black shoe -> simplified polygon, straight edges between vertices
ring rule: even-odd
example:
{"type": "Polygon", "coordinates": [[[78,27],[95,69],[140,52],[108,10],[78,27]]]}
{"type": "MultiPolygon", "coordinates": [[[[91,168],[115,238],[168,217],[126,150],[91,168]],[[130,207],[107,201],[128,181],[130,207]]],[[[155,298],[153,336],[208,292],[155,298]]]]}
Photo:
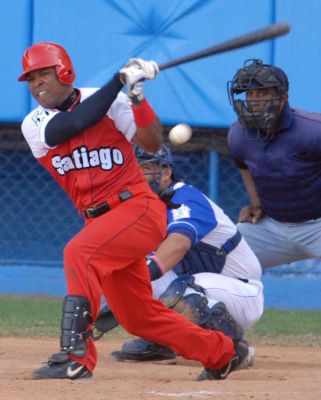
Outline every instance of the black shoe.
{"type": "Polygon", "coordinates": [[[230,373],[236,370],[244,369],[249,367],[253,361],[255,353],[254,348],[248,346],[243,342],[238,342],[234,344],[235,348],[236,354],[224,367],[219,370],[215,370],[207,368],[203,370],[201,374],[197,377],[197,381],[210,380],[222,380],[226,378],[230,373]]]}
{"type": "Polygon", "coordinates": [[[170,349],[164,346],[151,342],[141,339],[135,339],[131,341],[124,344],[121,351],[115,351],[110,354],[118,361],[134,361],[139,362],[144,361],[161,362],[176,363],[176,353],[170,349]]]}
{"type": "Polygon", "coordinates": [[[32,372],[33,379],[69,379],[73,380],[78,379],[88,379],[92,377],[92,375],[84,365],[79,364],[79,363],[68,358],[68,354],[62,352],[56,353],[51,356],[46,365],[32,372]]]}

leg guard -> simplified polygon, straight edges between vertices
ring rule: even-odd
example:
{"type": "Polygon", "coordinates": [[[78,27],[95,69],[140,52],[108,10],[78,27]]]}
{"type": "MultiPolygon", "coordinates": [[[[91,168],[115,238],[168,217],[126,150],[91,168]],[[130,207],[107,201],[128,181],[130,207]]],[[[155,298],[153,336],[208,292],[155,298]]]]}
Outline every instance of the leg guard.
{"type": "Polygon", "coordinates": [[[201,326],[207,329],[219,331],[223,332],[226,335],[231,337],[234,341],[238,341],[242,340],[244,334],[243,330],[234,318],[230,314],[226,308],[225,304],[221,302],[217,303],[210,309],[207,307],[209,311],[209,314],[205,316],[205,320],[201,321],[201,326]]]}
{"type": "MultiPolygon", "coordinates": [[[[172,282],[164,293],[160,296],[160,300],[169,308],[173,309],[187,318],[196,324],[206,329],[220,331],[229,336],[235,341],[239,341],[243,336],[243,332],[241,328],[229,313],[222,302],[216,304],[210,309],[206,298],[204,289],[194,283],[195,278],[192,276],[181,276],[172,282]],[[192,293],[185,296],[186,288],[192,288],[197,293],[192,293]]],[[[140,339],[136,339],[124,344],[122,350],[111,353],[115,359],[119,361],[149,361],[174,359],[175,354],[172,350],[160,345],[140,339]]]]}
{"type": "Polygon", "coordinates": [[[243,336],[243,330],[230,314],[222,302],[217,303],[210,309],[206,298],[204,289],[194,283],[194,276],[181,276],[173,281],[162,295],[160,299],[166,306],[173,309],[203,328],[222,332],[234,340],[241,340],[243,336]],[[187,288],[191,288],[198,292],[186,295],[184,295],[187,288]]]}
{"type": "Polygon", "coordinates": [[[63,314],[61,322],[61,330],[60,343],[61,351],[63,352],[72,354],[78,357],[83,357],[86,351],[86,340],[90,334],[88,329],[92,321],[91,314],[90,304],[87,298],[82,296],[67,295],[64,300],[63,307],[63,314]]]}

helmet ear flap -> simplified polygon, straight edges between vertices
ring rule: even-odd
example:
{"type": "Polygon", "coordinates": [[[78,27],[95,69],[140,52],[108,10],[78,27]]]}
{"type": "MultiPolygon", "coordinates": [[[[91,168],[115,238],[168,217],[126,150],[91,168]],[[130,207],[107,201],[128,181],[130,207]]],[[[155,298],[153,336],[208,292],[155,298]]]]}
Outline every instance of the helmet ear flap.
{"type": "Polygon", "coordinates": [[[75,73],[74,75],[73,69],[67,68],[67,66],[63,65],[58,65],[57,64],[56,69],[57,76],[60,82],[67,85],[71,85],[75,78],[75,73]]]}

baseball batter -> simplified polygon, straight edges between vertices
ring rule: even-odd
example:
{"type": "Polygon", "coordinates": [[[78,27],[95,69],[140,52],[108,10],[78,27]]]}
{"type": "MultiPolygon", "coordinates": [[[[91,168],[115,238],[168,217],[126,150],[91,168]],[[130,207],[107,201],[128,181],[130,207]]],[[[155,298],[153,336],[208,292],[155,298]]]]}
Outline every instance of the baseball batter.
{"type": "Polygon", "coordinates": [[[36,159],[46,168],[61,187],[66,191],[85,220],[85,226],[69,241],[64,250],[64,267],[68,291],[63,304],[60,343],[60,352],[53,354],[46,365],[32,372],[35,379],[78,379],[91,376],[98,360],[92,336],[92,325],[98,314],[101,294],[103,293],[117,319],[130,333],[159,343],[176,351],[186,358],[200,361],[206,369],[198,379],[223,379],[248,357],[248,347],[218,332],[208,331],[199,327],[153,298],[148,270],[146,264],[146,255],[158,246],[166,234],[166,206],[149,187],[137,162],[132,147],[132,141],[151,151],[156,151],[162,143],[161,125],[154,111],[143,96],[143,80],[155,78],[158,71],[157,63],[133,59],[101,89],[77,89],[72,86],[75,76],[73,65],[65,49],[58,44],[45,42],[36,44],[26,50],[22,58],[23,72],[19,80],[28,82],[31,94],[40,105],[26,116],[22,124],[22,131],[36,159]],[[120,92],[124,82],[127,87],[128,95],[133,101],[132,107],[128,102],[126,95],[120,92]]]}

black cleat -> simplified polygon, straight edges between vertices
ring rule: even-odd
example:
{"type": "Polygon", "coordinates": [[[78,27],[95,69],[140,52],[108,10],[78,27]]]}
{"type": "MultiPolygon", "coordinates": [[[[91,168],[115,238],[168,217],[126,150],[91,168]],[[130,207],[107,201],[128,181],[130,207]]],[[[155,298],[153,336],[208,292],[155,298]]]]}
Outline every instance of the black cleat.
{"type": "Polygon", "coordinates": [[[135,339],[131,341],[124,344],[121,351],[115,351],[111,353],[111,356],[115,358],[118,361],[134,361],[138,362],[145,361],[157,362],[161,362],[165,363],[167,361],[172,364],[176,362],[176,353],[170,349],[164,346],[151,342],[141,339],[135,339]]]}
{"type": "Polygon", "coordinates": [[[79,364],[79,363],[68,358],[68,354],[62,352],[53,354],[46,364],[42,367],[32,372],[33,379],[69,379],[73,380],[80,379],[88,379],[92,377],[92,375],[84,365],[79,364]]]}
{"type": "Polygon", "coordinates": [[[229,363],[219,370],[215,370],[207,368],[203,370],[201,374],[197,377],[197,381],[210,380],[222,380],[226,378],[231,372],[238,370],[247,368],[253,365],[253,361],[255,354],[254,347],[249,347],[243,342],[236,342],[234,346],[235,346],[236,355],[229,361],[229,363]]]}

